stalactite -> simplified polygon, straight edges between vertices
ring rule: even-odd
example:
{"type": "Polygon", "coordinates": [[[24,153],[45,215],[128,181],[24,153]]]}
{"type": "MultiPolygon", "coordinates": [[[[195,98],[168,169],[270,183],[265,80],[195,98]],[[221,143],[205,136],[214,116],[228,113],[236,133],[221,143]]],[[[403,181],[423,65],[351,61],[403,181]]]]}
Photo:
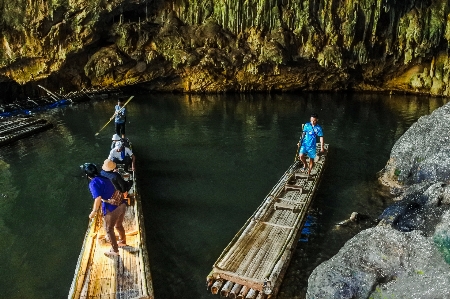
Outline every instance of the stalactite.
{"type": "Polygon", "coordinates": [[[374,13],[374,18],[373,25],[371,34],[372,48],[374,45],[376,35],[376,31],[378,22],[380,15],[381,8],[382,2],[384,0],[377,0],[376,5],[376,7],[374,13]]]}

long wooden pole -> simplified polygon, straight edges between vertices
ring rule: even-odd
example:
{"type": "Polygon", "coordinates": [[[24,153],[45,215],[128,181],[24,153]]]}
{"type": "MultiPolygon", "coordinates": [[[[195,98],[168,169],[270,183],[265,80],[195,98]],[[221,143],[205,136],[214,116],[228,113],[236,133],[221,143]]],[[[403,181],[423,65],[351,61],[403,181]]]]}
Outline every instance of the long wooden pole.
{"type": "Polygon", "coordinates": [[[131,96],[127,101],[122,107],[120,110],[116,111],[106,124],[95,134],[95,136],[99,135],[100,131],[102,131],[111,121],[117,113],[122,111],[124,108],[131,100],[134,96],[131,96]]]}
{"type": "Polygon", "coordinates": [[[59,97],[55,94],[51,92],[51,91],[40,85],[37,86],[39,87],[46,91],[48,95],[49,95],[56,101],[57,101],[61,98],[59,97]]]}

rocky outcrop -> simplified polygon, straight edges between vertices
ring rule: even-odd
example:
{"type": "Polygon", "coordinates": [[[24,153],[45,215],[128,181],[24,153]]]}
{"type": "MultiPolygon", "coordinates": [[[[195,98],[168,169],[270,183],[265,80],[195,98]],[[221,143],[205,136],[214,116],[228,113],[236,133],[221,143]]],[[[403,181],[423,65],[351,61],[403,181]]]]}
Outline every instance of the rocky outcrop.
{"type": "Polygon", "coordinates": [[[450,178],[450,145],[449,141],[450,123],[450,105],[447,104],[435,110],[430,116],[423,116],[404,133],[395,144],[391,152],[390,159],[381,174],[381,181],[388,186],[399,188],[404,188],[419,183],[427,181],[439,181],[448,182],[450,178]]]}
{"type": "Polygon", "coordinates": [[[181,1],[115,0],[111,1],[83,0],[50,3],[40,0],[29,2],[3,0],[0,10],[1,37],[0,52],[0,81],[24,84],[44,81],[49,85],[66,85],[66,90],[83,87],[117,87],[141,83],[153,90],[196,92],[279,90],[358,90],[403,91],[449,96],[450,61],[448,55],[450,35],[450,8],[447,0],[430,1],[426,0],[313,1],[243,0],[214,1],[210,0],[181,1]]]}
{"type": "Polygon", "coordinates": [[[379,225],[361,232],[346,243],[343,247],[334,257],[318,266],[312,273],[308,281],[307,298],[334,298],[339,299],[380,298],[434,298],[450,298],[450,187],[444,183],[434,183],[424,182],[410,187],[405,194],[399,196],[397,204],[390,207],[380,216],[381,221],[379,225]]]}
{"type": "MultiPolygon", "coordinates": [[[[387,226],[382,225],[361,232],[346,243],[344,247],[334,257],[318,266],[309,277],[308,284],[307,298],[313,299],[320,298],[338,299],[377,298],[396,298],[400,299],[421,298],[450,298],[450,266],[445,262],[437,244],[432,239],[423,235],[418,230],[408,233],[403,233],[387,226]]],[[[441,223],[448,229],[448,222],[441,223]]],[[[450,214],[446,213],[447,221],[450,214]]],[[[443,234],[448,237],[448,231],[443,234]]]]}
{"type": "Polygon", "coordinates": [[[450,135],[450,103],[435,110],[431,115],[422,117],[406,131],[393,147],[389,161],[381,173],[380,180],[396,193],[395,203],[386,209],[379,218],[380,223],[376,227],[363,231],[346,243],[344,247],[332,258],[315,269],[308,280],[308,298],[450,298],[450,187],[449,183],[450,173],[450,146],[448,142],[450,135]]]}

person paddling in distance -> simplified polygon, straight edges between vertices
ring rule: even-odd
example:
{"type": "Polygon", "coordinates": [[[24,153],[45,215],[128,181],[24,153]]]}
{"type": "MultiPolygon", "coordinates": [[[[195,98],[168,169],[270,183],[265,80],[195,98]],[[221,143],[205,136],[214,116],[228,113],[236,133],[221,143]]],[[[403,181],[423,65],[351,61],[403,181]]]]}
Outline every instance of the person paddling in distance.
{"type": "Polygon", "coordinates": [[[300,159],[303,164],[302,172],[305,172],[307,169],[307,173],[309,176],[314,165],[314,160],[316,156],[316,145],[317,141],[316,138],[319,137],[320,139],[321,153],[324,152],[324,140],[322,127],[318,123],[318,114],[313,113],[310,118],[310,122],[305,124],[303,128],[302,136],[298,144],[299,148],[299,155],[300,159]],[[307,166],[306,159],[307,154],[309,158],[309,167],[307,166]]]}
{"type": "Polygon", "coordinates": [[[94,218],[100,207],[104,218],[104,223],[107,236],[112,246],[110,250],[104,253],[107,257],[119,256],[118,246],[126,246],[126,239],[125,230],[123,226],[123,222],[126,210],[126,206],[125,201],[121,204],[117,206],[108,203],[107,200],[110,199],[115,191],[115,187],[109,179],[99,175],[97,168],[94,164],[86,164],[84,167],[85,174],[89,180],[89,188],[94,200],[93,208],[88,218],[94,218]],[[119,232],[119,239],[117,242],[116,238],[114,228],[119,232]]]}
{"type": "Polygon", "coordinates": [[[115,107],[115,112],[113,116],[110,119],[115,118],[115,133],[123,138],[125,138],[125,134],[126,114],[126,109],[124,106],[123,100],[119,97],[118,102],[118,103],[115,107]]]}

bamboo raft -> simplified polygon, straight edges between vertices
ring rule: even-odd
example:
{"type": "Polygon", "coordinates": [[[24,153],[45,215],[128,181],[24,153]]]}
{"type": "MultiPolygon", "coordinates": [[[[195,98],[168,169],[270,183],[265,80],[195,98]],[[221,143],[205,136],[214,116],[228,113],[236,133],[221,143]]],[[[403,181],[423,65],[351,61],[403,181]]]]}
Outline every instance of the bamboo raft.
{"type": "Polygon", "coordinates": [[[145,240],[145,234],[140,196],[136,188],[136,181],[135,172],[127,173],[122,169],[118,169],[125,180],[133,179],[133,185],[129,192],[129,199],[123,223],[126,233],[128,246],[119,247],[120,256],[111,258],[105,256],[104,252],[108,251],[111,245],[105,241],[105,231],[101,211],[99,211],[88,227],[78,260],[68,299],[83,298],[93,298],[100,299],[104,298],[137,299],[154,299],[152,280],[149,265],[149,260],[145,240]]]}
{"type": "MultiPolygon", "coordinates": [[[[207,277],[207,288],[214,294],[219,294],[224,297],[235,298],[259,299],[276,297],[285,272],[293,253],[306,218],[306,214],[319,183],[325,166],[328,144],[324,144],[325,154],[316,156],[316,162],[310,176],[300,172],[301,162],[297,161],[293,163],[265,198],[262,203],[223,251],[215,263],[211,272],[207,277]]],[[[320,152],[320,144],[317,144],[317,152],[320,152]]]]}
{"type": "Polygon", "coordinates": [[[27,118],[15,118],[2,121],[0,121],[0,146],[8,144],[18,140],[46,130],[52,127],[52,124],[43,119],[27,118]]]}

